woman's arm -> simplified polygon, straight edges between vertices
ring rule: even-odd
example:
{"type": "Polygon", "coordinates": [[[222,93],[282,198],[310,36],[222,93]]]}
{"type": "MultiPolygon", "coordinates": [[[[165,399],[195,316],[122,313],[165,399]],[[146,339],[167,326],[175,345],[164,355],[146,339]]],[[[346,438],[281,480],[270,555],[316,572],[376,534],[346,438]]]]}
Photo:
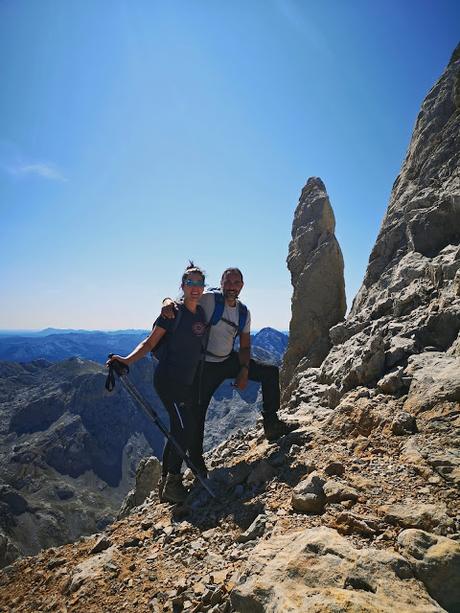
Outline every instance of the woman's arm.
{"type": "Polygon", "coordinates": [[[148,354],[155,347],[167,331],[159,326],[155,326],[149,336],[145,339],[128,355],[124,357],[118,355],[114,355],[105,363],[108,365],[114,360],[116,360],[127,365],[129,365],[137,361],[148,354]]]}

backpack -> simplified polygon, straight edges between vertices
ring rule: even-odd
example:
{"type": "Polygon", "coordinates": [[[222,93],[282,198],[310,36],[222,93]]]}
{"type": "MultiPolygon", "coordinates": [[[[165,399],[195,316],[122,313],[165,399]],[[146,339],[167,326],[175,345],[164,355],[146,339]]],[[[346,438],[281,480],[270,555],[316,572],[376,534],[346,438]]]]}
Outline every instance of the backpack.
{"type": "MultiPolygon", "coordinates": [[[[181,319],[182,314],[182,310],[179,306],[175,315],[174,322],[170,330],[166,332],[156,345],[151,352],[152,357],[156,358],[159,361],[163,360],[166,356],[169,342],[172,337],[177,329],[181,319]]],[[[152,329],[154,328],[155,324],[153,324],[152,329]]]]}
{"type": "MultiPolygon", "coordinates": [[[[173,325],[172,325],[171,329],[166,332],[151,352],[151,355],[159,361],[164,360],[167,354],[168,350],[169,344],[178,327],[181,320],[182,314],[182,308],[181,310],[182,303],[180,303],[175,316],[173,325]]],[[[201,306],[197,305],[197,309],[201,314],[203,321],[207,320],[206,319],[204,311],[201,306]]]]}

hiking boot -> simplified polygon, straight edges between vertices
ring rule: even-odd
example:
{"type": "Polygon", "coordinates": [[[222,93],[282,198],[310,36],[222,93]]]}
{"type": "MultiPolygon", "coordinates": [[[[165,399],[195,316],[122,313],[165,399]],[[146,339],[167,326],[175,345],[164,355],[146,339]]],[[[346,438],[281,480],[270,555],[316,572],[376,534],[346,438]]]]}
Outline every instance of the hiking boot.
{"type": "Polygon", "coordinates": [[[158,493],[160,501],[163,501],[163,492],[166,480],[167,475],[161,475],[161,476],[158,482],[158,493]]]}
{"type": "Polygon", "coordinates": [[[276,419],[264,420],[263,425],[265,437],[269,442],[273,442],[285,435],[290,433],[298,427],[298,424],[292,423],[287,423],[283,421],[276,417],[276,419]]]}
{"type": "Polygon", "coordinates": [[[168,473],[165,480],[161,495],[161,500],[175,504],[184,502],[188,495],[188,491],[184,486],[182,480],[182,474],[176,474],[168,473]]]}
{"type": "MultiPolygon", "coordinates": [[[[198,474],[202,479],[207,480],[208,480],[208,474],[207,470],[200,470],[199,469],[198,474]]],[[[200,485],[201,483],[197,475],[194,475],[193,486],[196,487],[200,485]]]]}

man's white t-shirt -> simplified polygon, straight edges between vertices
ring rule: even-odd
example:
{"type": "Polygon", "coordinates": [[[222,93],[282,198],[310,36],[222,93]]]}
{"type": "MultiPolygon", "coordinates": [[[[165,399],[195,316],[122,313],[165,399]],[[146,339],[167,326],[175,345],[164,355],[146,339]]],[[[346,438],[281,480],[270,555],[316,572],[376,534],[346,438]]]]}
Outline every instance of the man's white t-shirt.
{"type": "MultiPolygon", "coordinates": [[[[214,355],[206,355],[205,360],[209,362],[220,362],[226,359],[232,351],[233,347],[236,329],[221,319],[218,323],[210,328],[209,340],[207,350],[214,355]]],[[[211,319],[215,306],[215,298],[213,292],[205,292],[200,299],[200,304],[205,312],[207,323],[211,319]]],[[[238,327],[239,319],[239,306],[237,301],[236,307],[231,307],[225,304],[222,318],[230,321],[238,327]]],[[[250,313],[248,309],[246,322],[242,333],[250,333],[250,313]]]]}

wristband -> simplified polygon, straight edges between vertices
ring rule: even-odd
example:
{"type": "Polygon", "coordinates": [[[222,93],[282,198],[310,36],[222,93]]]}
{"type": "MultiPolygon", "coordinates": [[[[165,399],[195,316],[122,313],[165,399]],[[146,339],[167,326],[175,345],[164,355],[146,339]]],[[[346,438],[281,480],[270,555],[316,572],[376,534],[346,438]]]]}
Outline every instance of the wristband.
{"type": "Polygon", "coordinates": [[[245,368],[248,370],[249,370],[249,365],[245,364],[241,364],[240,367],[240,369],[245,368]]]}

